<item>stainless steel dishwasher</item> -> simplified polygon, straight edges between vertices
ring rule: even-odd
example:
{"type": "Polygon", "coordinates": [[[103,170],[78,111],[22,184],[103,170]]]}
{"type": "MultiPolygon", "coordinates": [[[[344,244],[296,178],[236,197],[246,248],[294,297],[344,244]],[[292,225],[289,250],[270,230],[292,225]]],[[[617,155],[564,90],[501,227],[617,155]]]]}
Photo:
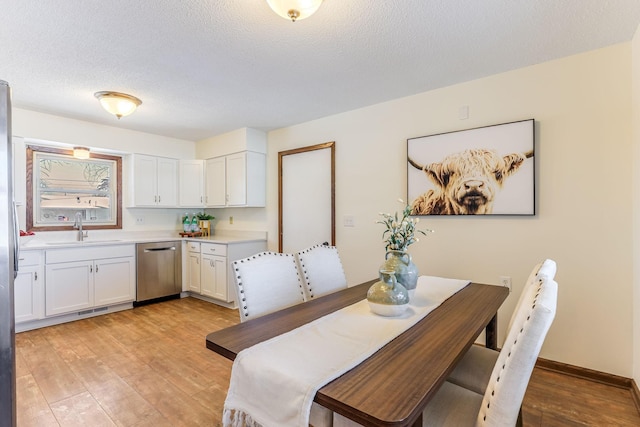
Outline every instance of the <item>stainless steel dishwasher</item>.
{"type": "Polygon", "coordinates": [[[137,265],[137,284],[136,301],[133,305],[138,305],[143,302],[150,302],[157,299],[165,299],[179,295],[182,288],[182,270],[181,241],[168,241],[164,242],[142,243],[136,245],[137,265]]]}

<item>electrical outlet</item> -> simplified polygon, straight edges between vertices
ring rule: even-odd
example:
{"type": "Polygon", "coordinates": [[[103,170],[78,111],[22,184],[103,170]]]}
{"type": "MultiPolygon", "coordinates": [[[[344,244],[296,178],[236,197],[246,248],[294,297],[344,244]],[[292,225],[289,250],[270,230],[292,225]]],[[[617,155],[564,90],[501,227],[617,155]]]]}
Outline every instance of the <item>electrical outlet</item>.
{"type": "Polygon", "coordinates": [[[460,120],[464,120],[469,118],[469,107],[468,105],[464,105],[459,108],[459,118],[460,120]]]}
{"type": "Polygon", "coordinates": [[[503,286],[507,287],[509,290],[510,293],[512,289],[512,284],[511,277],[507,276],[500,276],[500,284],[503,286]]]}
{"type": "Polygon", "coordinates": [[[144,224],[144,216],[139,216],[135,218],[136,224],[136,225],[140,225],[144,224]]]}

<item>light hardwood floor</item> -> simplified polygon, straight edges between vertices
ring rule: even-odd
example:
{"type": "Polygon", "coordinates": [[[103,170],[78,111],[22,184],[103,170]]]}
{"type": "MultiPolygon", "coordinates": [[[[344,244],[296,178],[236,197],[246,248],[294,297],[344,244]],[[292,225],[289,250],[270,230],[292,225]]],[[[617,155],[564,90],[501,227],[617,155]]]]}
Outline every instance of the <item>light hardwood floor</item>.
{"type": "MultiPolygon", "coordinates": [[[[219,426],[231,368],[231,362],[205,348],[205,338],[208,333],[240,322],[236,312],[193,298],[183,298],[65,324],[17,334],[17,402],[19,427],[36,426],[219,426]]],[[[536,368],[532,377],[523,406],[524,426],[639,426],[640,418],[629,391],[536,368]]]]}

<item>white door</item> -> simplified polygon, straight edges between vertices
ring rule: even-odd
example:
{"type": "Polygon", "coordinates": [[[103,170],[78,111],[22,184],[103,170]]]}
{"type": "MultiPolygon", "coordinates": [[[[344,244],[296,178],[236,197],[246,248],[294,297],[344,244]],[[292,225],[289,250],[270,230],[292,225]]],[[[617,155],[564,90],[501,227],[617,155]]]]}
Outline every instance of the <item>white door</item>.
{"type": "Polygon", "coordinates": [[[79,261],[56,264],[50,264],[46,266],[45,307],[45,314],[48,316],[79,311],[93,307],[94,303],[93,268],[93,261],[79,261]]]}
{"type": "Polygon", "coordinates": [[[94,270],[94,284],[95,288],[94,292],[95,298],[94,297],[95,306],[101,306],[132,301],[135,300],[135,257],[123,257],[121,258],[101,259],[95,261],[94,270]]]}
{"type": "Polygon", "coordinates": [[[178,205],[177,191],[178,187],[178,162],[176,159],[162,158],[158,158],[157,163],[157,191],[158,195],[157,204],[159,206],[174,207],[178,205]]]}
{"type": "Polygon", "coordinates": [[[134,202],[135,206],[155,206],[157,202],[157,166],[156,157],[136,154],[134,157],[133,175],[134,173],[134,202]]]}
{"type": "Polygon", "coordinates": [[[203,253],[201,260],[202,263],[201,268],[201,294],[206,296],[213,297],[215,296],[216,280],[216,267],[214,259],[216,257],[209,255],[204,255],[203,253]]]}
{"type": "Polygon", "coordinates": [[[239,154],[228,155],[226,161],[226,175],[227,197],[227,205],[232,206],[242,206],[247,204],[246,171],[246,153],[237,153],[239,154]]]}
{"type": "Polygon", "coordinates": [[[206,182],[205,186],[206,196],[206,205],[209,207],[218,207],[226,205],[226,161],[225,157],[210,158],[206,162],[206,168],[205,172],[206,182]]]}
{"type": "Polygon", "coordinates": [[[229,303],[232,299],[229,295],[227,277],[227,258],[219,256],[213,256],[212,258],[215,268],[215,287],[213,297],[222,300],[229,303]]]}
{"type": "Polygon", "coordinates": [[[180,206],[187,207],[200,207],[204,205],[203,195],[204,179],[204,162],[201,160],[180,160],[179,194],[180,206]]]}
{"type": "Polygon", "coordinates": [[[41,270],[40,266],[21,266],[14,283],[14,301],[15,323],[40,319],[43,315],[41,307],[41,285],[44,279],[41,270]]]}
{"type": "Polygon", "coordinates": [[[311,246],[326,242],[333,245],[333,188],[332,184],[333,166],[333,145],[322,144],[281,153],[281,206],[280,210],[281,222],[280,235],[281,241],[280,252],[294,253],[311,246]]]}
{"type": "Polygon", "coordinates": [[[201,293],[201,257],[200,253],[189,252],[187,256],[188,270],[188,280],[189,290],[197,293],[201,293]]]}

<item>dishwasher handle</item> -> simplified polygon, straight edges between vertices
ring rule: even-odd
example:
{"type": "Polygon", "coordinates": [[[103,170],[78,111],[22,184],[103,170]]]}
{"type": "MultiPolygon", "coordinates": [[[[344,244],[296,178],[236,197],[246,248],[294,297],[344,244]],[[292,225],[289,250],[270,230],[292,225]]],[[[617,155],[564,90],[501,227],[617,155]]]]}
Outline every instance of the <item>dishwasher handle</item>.
{"type": "Polygon", "coordinates": [[[176,249],[175,245],[170,247],[152,248],[144,249],[145,254],[146,253],[149,252],[166,251],[170,251],[168,250],[175,251],[176,249]]]}

